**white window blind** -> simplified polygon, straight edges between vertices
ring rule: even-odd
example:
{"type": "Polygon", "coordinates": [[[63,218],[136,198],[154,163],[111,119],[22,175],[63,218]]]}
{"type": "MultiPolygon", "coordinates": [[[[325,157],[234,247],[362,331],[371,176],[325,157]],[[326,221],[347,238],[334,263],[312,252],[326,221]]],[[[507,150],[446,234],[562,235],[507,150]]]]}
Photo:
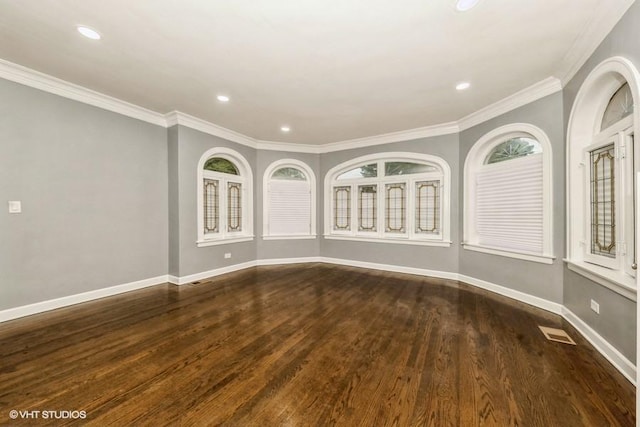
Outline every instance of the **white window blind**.
{"type": "Polygon", "coordinates": [[[479,244],[497,248],[542,254],[543,250],[543,172],[542,153],[482,166],[476,176],[475,200],[476,206],[476,229],[479,244]]]}
{"type": "Polygon", "coordinates": [[[311,231],[311,195],[308,181],[280,180],[272,180],[269,185],[269,235],[308,235],[311,231]]]}

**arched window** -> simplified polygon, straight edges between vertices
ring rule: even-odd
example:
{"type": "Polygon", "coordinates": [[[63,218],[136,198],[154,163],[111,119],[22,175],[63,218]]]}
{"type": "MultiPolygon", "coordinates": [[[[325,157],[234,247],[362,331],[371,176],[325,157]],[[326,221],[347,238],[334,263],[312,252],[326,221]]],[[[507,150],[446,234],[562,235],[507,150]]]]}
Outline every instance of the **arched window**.
{"type": "Polygon", "coordinates": [[[221,147],[211,149],[204,153],[199,162],[197,174],[197,188],[198,236],[197,243],[198,247],[249,240],[253,239],[252,188],[252,176],[250,167],[246,160],[240,154],[233,150],[221,147]]]}
{"type": "Polygon", "coordinates": [[[536,127],[528,124],[512,124],[494,130],[481,138],[468,153],[465,163],[465,200],[464,247],[467,249],[551,264],[553,259],[552,242],[552,180],[551,145],[545,133],[536,127]]]}
{"type": "Polygon", "coordinates": [[[446,161],[435,156],[412,153],[380,153],[357,158],[332,168],[327,174],[325,180],[325,237],[331,239],[344,239],[444,246],[450,246],[450,168],[446,161]]]}
{"type": "Polygon", "coordinates": [[[263,232],[265,240],[316,238],[316,212],[315,175],[309,166],[300,161],[292,159],[283,159],[272,163],[265,171],[263,182],[263,232]]]}
{"type": "Polygon", "coordinates": [[[569,268],[635,300],[635,278],[637,265],[635,221],[636,217],[636,175],[640,168],[640,153],[635,146],[635,136],[639,122],[638,110],[633,107],[638,95],[639,75],[632,63],[624,58],[614,57],[598,65],[585,80],[576,97],[570,117],[567,136],[568,164],[567,259],[569,268]]]}

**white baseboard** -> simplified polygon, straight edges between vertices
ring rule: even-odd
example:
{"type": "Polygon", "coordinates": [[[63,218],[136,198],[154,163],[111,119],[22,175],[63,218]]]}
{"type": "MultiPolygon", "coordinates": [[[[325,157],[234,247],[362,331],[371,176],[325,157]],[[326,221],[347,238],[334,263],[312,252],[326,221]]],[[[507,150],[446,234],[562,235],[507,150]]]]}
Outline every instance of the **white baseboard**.
{"type": "Polygon", "coordinates": [[[538,297],[519,291],[466,275],[458,274],[458,280],[476,287],[484,289],[525,303],[544,310],[560,315],[562,314],[562,305],[542,298],[538,297]]]}
{"type": "Polygon", "coordinates": [[[623,355],[612,345],[573,312],[564,306],[562,308],[562,316],[588,341],[633,384],[636,385],[636,366],[623,355]]]}
{"type": "Polygon", "coordinates": [[[302,263],[312,263],[323,262],[321,257],[317,256],[318,257],[309,257],[287,258],[265,259],[256,261],[258,266],[273,265],[295,264],[302,263]]]}
{"type": "Polygon", "coordinates": [[[410,274],[453,280],[458,280],[458,274],[456,273],[425,269],[392,265],[351,260],[339,259],[335,258],[321,257],[321,262],[333,264],[364,268],[410,274]]]}
{"type": "Polygon", "coordinates": [[[0,311],[0,322],[2,322],[18,318],[48,311],[89,301],[98,299],[152,286],[168,282],[168,276],[164,275],[156,277],[91,291],[36,303],[0,311]]]}
{"type": "Polygon", "coordinates": [[[233,272],[256,266],[258,261],[249,261],[247,262],[241,263],[227,266],[203,272],[180,277],[170,276],[169,280],[171,284],[180,285],[188,284],[192,282],[220,275],[227,273],[233,272]]]}

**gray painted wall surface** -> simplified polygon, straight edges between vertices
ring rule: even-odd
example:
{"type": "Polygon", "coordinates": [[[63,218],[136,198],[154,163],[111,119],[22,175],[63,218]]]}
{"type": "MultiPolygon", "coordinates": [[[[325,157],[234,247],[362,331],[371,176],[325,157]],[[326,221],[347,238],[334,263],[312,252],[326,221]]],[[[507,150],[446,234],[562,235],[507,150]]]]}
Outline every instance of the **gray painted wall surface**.
{"type": "MultiPolygon", "coordinates": [[[[564,301],[566,306],[619,350],[631,361],[636,361],[636,304],[618,294],[571,271],[565,265],[564,276],[564,301]],[[593,297],[600,305],[600,314],[596,315],[590,308],[590,301],[593,297]]],[[[637,69],[640,69],[640,2],[635,2],[580,70],[564,88],[564,124],[567,129],[571,111],[577,94],[584,81],[591,71],[600,63],[606,59],[615,56],[622,56],[632,61],[637,69]]],[[[637,106],[640,100],[635,100],[637,106]]]]}
{"type": "MultiPolygon", "coordinates": [[[[200,248],[196,246],[197,236],[196,192],[197,188],[197,169],[200,158],[207,150],[216,147],[227,147],[239,152],[247,161],[251,167],[255,181],[256,167],[256,150],[248,147],[183,126],[177,126],[178,132],[178,148],[177,152],[179,198],[178,202],[179,242],[179,276],[185,276],[240,263],[256,260],[256,240],[245,242],[219,245],[200,248]],[[224,259],[224,253],[231,253],[231,259],[224,259]]],[[[261,232],[256,220],[257,192],[254,185],[253,199],[254,213],[254,234],[261,232]]],[[[172,162],[175,162],[175,153],[172,153],[172,162]]],[[[176,199],[171,201],[176,204],[176,199]]]]}
{"type": "Polygon", "coordinates": [[[2,209],[0,217],[0,310],[109,287],[166,274],[168,257],[167,240],[167,162],[166,129],[5,80],[0,80],[0,197],[2,209]],[[22,200],[23,214],[8,214],[7,200],[22,200]]]}
{"type": "MultiPolygon", "coordinates": [[[[537,126],[546,133],[552,144],[553,178],[553,222],[554,232],[553,247],[556,258],[552,265],[544,264],[496,255],[482,253],[460,248],[460,273],[510,288],[558,303],[562,303],[563,273],[562,259],[564,255],[565,191],[565,159],[564,136],[562,124],[562,93],[558,92],[466,130],[460,134],[460,182],[464,183],[464,165],[468,152],[477,141],[487,133],[501,126],[514,123],[527,123],[537,126]]],[[[458,223],[461,234],[463,229],[463,216],[461,215],[458,223]]],[[[464,206],[462,188],[460,194],[460,206],[464,206]]]]}
{"type": "Polygon", "coordinates": [[[180,277],[180,215],[179,162],[179,135],[178,126],[173,126],[167,130],[168,164],[168,257],[168,274],[176,277],[180,277]]]}
{"type": "Polygon", "coordinates": [[[265,171],[274,161],[284,159],[293,159],[301,161],[305,163],[311,168],[315,175],[316,179],[316,201],[321,192],[321,183],[319,165],[319,155],[315,154],[296,153],[292,153],[277,151],[261,150],[257,152],[257,169],[254,171],[256,184],[255,186],[258,195],[255,213],[257,226],[256,230],[257,248],[257,253],[258,259],[296,258],[301,257],[315,257],[320,255],[320,239],[321,231],[316,221],[316,233],[319,236],[312,240],[263,240],[263,199],[263,180],[265,171]]]}
{"type": "MultiPolygon", "coordinates": [[[[459,185],[458,154],[458,134],[452,134],[415,140],[323,154],[320,159],[321,179],[323,183],[328,170],[341,163],[368,154],[387,152],[411,152],[435,155],[445,159],[451,168],[451,212],[450,216],[452,245],[448,248],[382,243],[374,243],[321,239],[320,251],[323,257],[328,257],[387,264],[448,272],[458,272],[458,246],[459,238],[457,226],[458,219],[458,191],[459,185]]],[[[323,218],[324,197],[320,197],[318,211],[319,218],[323,218]]],[[[324,225],[321,219],[319,231],[324,232],[324,225]]]]}

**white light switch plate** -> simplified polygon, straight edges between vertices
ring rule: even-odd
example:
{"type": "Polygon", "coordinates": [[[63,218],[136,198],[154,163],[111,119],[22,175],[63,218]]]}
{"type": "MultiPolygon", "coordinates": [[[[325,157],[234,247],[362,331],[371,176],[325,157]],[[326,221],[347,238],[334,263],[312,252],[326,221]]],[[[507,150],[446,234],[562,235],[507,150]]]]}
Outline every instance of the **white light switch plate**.
{"type": "Polygon", "coordinates": [[[8,201],[9,213],[21,213],[21,201],[8,201]]]}

